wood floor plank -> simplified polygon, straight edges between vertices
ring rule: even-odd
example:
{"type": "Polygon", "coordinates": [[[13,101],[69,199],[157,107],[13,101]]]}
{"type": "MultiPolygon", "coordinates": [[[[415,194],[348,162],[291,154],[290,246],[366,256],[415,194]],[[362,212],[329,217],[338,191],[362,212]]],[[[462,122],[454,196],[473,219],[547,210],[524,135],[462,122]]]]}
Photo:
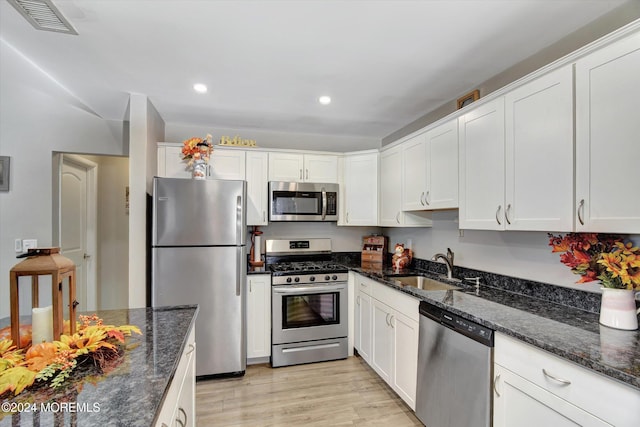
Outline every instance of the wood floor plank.
{"type": "Polygon", "coordinates": [[[199,381],[196,386],[196,421],[198,426],[243,427],[300,426],[312,427],[321,426],[355,426],[382,425],[398,427],[422,425],[413,412],[360,357],[351,357],[344,360],[276,368],[265,365],[248,365],[245,377],[199,381]]]}

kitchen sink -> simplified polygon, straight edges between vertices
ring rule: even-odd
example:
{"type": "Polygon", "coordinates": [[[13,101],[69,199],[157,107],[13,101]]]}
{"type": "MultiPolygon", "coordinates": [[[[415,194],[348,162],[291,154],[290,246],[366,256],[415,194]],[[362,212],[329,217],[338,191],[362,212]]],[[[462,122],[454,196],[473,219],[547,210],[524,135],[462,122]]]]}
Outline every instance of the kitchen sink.
{"type": "Polygon", "coordinates": [[[461,288],[446,283],[431,279],[427,277],[421,276],[406,276],[402,277],[395,277],[392,279],[396,285],[401,286],[407,286],[414,287],[418,289],[433,291],[438,290],[458,290],[461,288]]]}

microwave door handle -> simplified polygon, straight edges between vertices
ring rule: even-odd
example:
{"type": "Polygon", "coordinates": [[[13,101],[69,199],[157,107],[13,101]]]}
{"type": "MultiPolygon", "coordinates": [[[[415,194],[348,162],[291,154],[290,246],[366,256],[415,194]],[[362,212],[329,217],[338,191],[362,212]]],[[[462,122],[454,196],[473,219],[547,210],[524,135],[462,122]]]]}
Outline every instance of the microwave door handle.
{"type": "Polygon", "coordinates": [[[323,187],[321,191],[322,191],[322,219],[323,221],[326,217],[327,205],[327,194],[325,188],[323,187]]]}

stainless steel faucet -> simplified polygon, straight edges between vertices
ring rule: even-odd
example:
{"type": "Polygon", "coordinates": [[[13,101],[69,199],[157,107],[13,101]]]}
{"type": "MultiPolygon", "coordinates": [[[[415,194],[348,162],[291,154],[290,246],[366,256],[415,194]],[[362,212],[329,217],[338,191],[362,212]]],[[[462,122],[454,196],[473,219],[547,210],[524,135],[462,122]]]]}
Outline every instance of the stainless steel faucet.
{"type": "Polygon", "coordinates": [[[447,247],[447,254],[445,255],[441,253],[438,253],[434,255],[431,259],[432,261],[436,261],[439,259],[443,259],[447,267],[447,278],[449,279],[453,279],[452,273],[452,269],[454,264],[454,254],[449,247],[448,249],[447,247]]]}

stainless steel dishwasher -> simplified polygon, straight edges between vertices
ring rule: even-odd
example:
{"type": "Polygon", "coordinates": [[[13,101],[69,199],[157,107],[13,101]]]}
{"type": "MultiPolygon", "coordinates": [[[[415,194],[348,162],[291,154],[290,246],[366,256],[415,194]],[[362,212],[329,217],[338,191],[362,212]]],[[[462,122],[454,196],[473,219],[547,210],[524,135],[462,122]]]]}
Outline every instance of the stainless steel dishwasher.
{"type": "Polygon", "coordinates": [[[468,427],[491,426],[492,404],[491,386],[494,338],[492,330],[428,303],[422,301],[419,307],[420,311],[416,416],[428,427],[468,427]]]}

